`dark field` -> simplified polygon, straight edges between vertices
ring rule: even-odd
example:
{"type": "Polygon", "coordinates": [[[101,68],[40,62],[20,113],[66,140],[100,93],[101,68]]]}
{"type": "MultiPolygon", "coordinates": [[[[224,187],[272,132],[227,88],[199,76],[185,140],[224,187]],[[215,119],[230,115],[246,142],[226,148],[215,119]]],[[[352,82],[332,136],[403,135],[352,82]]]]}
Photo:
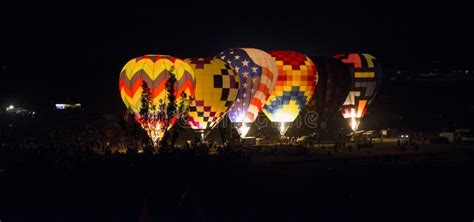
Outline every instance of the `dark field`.
{"type": "Polygon", "coordinates": [[[25,156],[21,159],[2,159],[1,169],[7,169],[0,174],[0,213],[2,221],[138,221],[145,218],[150,219],[145,221],[337,221],[371,220],[376,221],[471,221],[474,217],[473,204],[474,196],[474,151],[471,147],[444,147],[442,152],[425,152],[383,155],[324,156],[320,154],[284,154],[299,159],[291,161],[265,161],[268,156],[278,156],[278,153],[270,155],[252,154],[248,160],[217,157],[197,160],[189,156],[181,155],[177,161],[174,157],[121,156],[103,157],[85,154],[80,158],[72,160],[68,167],[34,155],[25,156]],[[312,156],[317,159],[309,160],[307,156],[312,156]]]}

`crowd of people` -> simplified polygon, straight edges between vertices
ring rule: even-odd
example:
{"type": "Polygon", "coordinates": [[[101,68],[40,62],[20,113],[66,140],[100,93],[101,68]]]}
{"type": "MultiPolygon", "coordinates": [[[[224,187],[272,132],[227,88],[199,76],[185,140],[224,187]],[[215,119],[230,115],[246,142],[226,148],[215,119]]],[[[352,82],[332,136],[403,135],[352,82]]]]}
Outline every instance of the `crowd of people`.
{"type": "MultiPolygon", "coordinates": [[[[416,142],[411,138],[407,140],[406,139],[401,141],[400,139],[397,140],[397,144],[400,149],[400,151],[404,152],[411,148],[415,151],[419,151],[419,144],[416,142]]],[[[424,142],[424,139],[421,141],[424,142]]]]}

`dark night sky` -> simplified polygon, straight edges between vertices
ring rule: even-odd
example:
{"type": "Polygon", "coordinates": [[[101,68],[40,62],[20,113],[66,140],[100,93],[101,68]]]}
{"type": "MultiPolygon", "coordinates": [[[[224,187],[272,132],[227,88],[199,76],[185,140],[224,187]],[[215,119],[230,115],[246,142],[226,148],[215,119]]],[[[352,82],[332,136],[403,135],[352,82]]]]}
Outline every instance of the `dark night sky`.
{"type": "Polygon", "coordinates": [[[90,3],[70,3],[66,1],[36,3],[32,1],[12,2],[4,1],[0,4],[1,26],[0,59],[2,82],[0,89],[0,105],[11,103],[45,104],[52,100],[66,98],[101,108],[108,112],[122,108],[117,85],[118,75],[122,66],[133,57],[149,53],[173,55],[182,58],[197,56],[212,56],[224,49],[237,46],[267,49],[291,49],[310,55],[325,55],[356,50],[371,52],[387,67],[411,69],[435,62],[472,67],[474,59],[474,17],[469,4],[452,1],[445,3],[417,3],[413,1],[379,2],[365,3],[353,1],[349,4],[340,1],[333,3],[318,3],[314,6],[299,4],[279,6],[275,2],[256,7],[254,2],[223,3],[220,9],[212,9],[212,4],[197,4],[180,3],[179,7],[156,0],[154,4],[140,3],[131,3],[127,5],[90,3]]]}

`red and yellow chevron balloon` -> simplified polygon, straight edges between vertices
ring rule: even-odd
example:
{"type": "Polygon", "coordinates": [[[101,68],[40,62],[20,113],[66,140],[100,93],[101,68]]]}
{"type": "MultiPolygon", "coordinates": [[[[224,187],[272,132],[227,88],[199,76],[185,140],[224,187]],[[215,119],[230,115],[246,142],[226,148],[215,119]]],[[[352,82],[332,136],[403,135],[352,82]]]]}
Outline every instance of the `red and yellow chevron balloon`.
{"type": "Polygon", "coordinates": [[[281,51],[278,50],[269,52],[274,59],[278,70],[278,78],[274,89],[262,110],[265,115],[273,122],[281,122],[280,132],[283,136],[290,123],[294,121],[313,95],[315,91],[317,83],[317,72],[316,67],[312,61],[306,56],[300,53],[292,51],[281,51]]]}
{"type": "MultiPolygon", "coordinates": [[[[173,73],[175,74],[177,80],[175,84],[175,95],[179,103],[182,93],[185,93],[189,96],[194,96],[195,86],[195,78],[193,70],[187,63],[180,59],[166,55],[146,55],[129,60],[121,71],[119,79],[119,88],[122,99],[127,108],[132,110],[138,122],[140,118],[141,98],[143,92],[142,83],[144,80],[150,89],[154,106],[158,106],[161,101],[166,101],[167,93],[165,87],[166,82],[170,76],[170,71],[174,69],[173,73]]],[[[161,138],[160,135],[166,129],[158,123],[151,132],[147,132],[154,141],[161,138]]],[[[168,127],[170,128],[176,120],[173,120],[168,127]]]]}
{"type": "Polygon", "coordinates": [[[238,75],[230,65],[220,59],[202,58],[191,58],[184,60],[190,65],[196,76],[196,87],[195,96],[189,107],[189,115],[188,124],[195,130],[203,131],[207,129],[211,129],[219,123],[232,105],[237,97],[239,90],[240,79],[238,75]]]}

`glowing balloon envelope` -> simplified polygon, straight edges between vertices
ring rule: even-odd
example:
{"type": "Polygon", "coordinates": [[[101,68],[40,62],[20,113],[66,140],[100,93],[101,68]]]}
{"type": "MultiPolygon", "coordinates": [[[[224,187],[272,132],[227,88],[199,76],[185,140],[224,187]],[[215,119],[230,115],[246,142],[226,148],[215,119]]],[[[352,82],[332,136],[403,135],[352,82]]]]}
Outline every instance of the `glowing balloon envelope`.
{"type": "Polygon", "coordinates": [[[193,71],[189,65],[184,61],[174,57],[166,55],[146,55],[132,59],[125,65],[121,71],[119,79],[119,88],[122,99],[127,108],[133,112],[137,121],[139,122],[153,141],[155,143],[161,139],[164,132],[172,127],[177,118],[172,119],[168,127],[164,127],[164,123],[160,122],[153,123],[152,126],[145,127],[145,123],[140,121],[141,98],[143,92],[142,83],[146,82],[151,93],[152,105],[158,106],[162,103],[166,103],[167,99],[167,93],[165,87],[166,83],[170,76],[170,72],[173,70],[177,80],[174,85],[174,92],[179,104],[182,93],[186,93],[187,96],[194,96],[195,77],[193,71]]]}
{"type": "Polygon", "coordinates": [[[357,130],[361,120],[364,116],[367,110],[367,106],[372,102],[375,97],[377,90],[380,85],[382,74],[380,66],[376,62],[375,56],[365,53],[349,53],[347,54],[340,54],[335,56],[347,65],[352,77],[352,83],[351,88],[342,107],[342,114],[345,119],[348,119],[352,130],[355,131],[357,130]]]}
{"type": "Polygon", "coordinates": [[[228,116],[231,122],[240,124],[240,129],[241,136],[245,136],[250,128],[248,124],[254,122],[258,114],[267,100],[276,83],[278,75],[277,69],[274,61],[270,55],[262,50],[250,48],[233,48],[222,52],[218,55],[216,57],[225,61],[233,67],[239,75],[241,83],[239,92],[233,105],[228,112],[228,116]]]}
{"type": "Polygon", "coordinates": [[[195,96],[189,107],[189,117],[187,122],[193,129],[202,133],[203,137],[205,131],[214,127],[220,122],[234,102],[236,100],[239,88],[240,79],[232,67],[221,59],[201,58],[192,58],[184,60],[190,65],[194,72],[196,77],[196,83],[195,96]]]}
{"type": "Polygon", "coordinates": [[[278,71],[278,78],[275,87],[263,108],[263,113],[273,122],[280,122],[280,135],[284,135],[290,124],[294,121],[313,95],[317,84],[318,78],[316,67],[312,61],[306,56],[300,53],[292,51],[269,51],[270,55],[274,58],[278,71]]]}

